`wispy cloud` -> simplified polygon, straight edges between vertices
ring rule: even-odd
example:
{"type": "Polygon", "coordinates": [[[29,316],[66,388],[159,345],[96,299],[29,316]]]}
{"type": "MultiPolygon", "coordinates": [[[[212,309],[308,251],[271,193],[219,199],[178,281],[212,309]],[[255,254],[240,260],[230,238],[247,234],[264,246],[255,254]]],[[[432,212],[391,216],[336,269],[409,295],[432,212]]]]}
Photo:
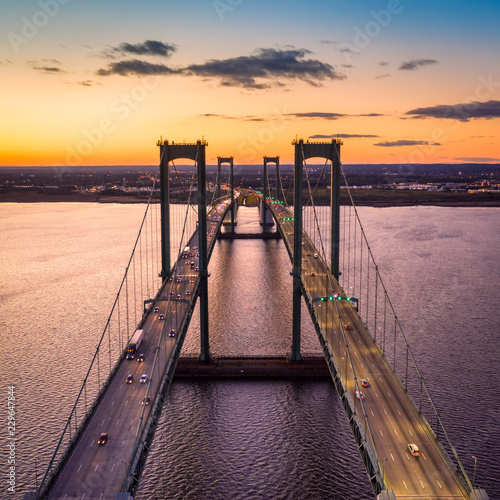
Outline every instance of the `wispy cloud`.
{"type": "Polygon", "coordinates": [[[46,73],[50,74],[61,73],[66,73],[61,68],[53,66],[34,66],[33,69],[46,73]]]}
{"type": "Polygon", "coordinates": [[[457,161],[461,161],[478,163],[487,162],[500,162],[500,158],[479,157],[459,157],[454,159],[457,161]]]}
{"type": "Polygon", "coordinates": [[[163,64],[158,64],[136,59],[127,60],[110,63],[107,69],[100,69],[95,73],[99,76],[103,76],[118,75],[122,76],[135,75],[139,76],[154,75],[166,75],[179,74],[180,71],[171,68],[163,64]]]}
{"type": "Polygon", "coordinates": [[[345,139],[350,138],[375,138],[379,137],[378,135],[366,134],[331,134],[327,135],[317,134],[315,135],[309,136],[310,139],[318,139],[341,138],[345,139]]]}
{"type": "Polygon", "coordinates": [[[441,144],[436,142],[432,143],[428,141],[408,140],[399,140],[395,141],[386,141],[374,144],[375,146],[390,147],[412,146],[419,145],[432,145],[436,146],[441,144]]]}
{"type": "Polygon", "coordinates": [[[318,118],[323,119],[336,120],[344,117],[349,115],[330,112],[302,112],[300,113],[288,113],[287,116],[291,116],[299,118],[308,118],[313,119],[318,118]]]}
{"type": "Polygon", "coordinates": [[[133,44],[126,42],[121,43],[117,46],[103,52],[104,57],[128,56],[130,55],[145,56],[159,56],[168,58],[177,51],[177,46],[175,44],[162,42],[157,40],[146,40],[145,42],[133,44]]]}
{"type": "Polygon", "coordinates": [[[438,62],[437,60],[431,59],[415,59],[408,61],[404,62],[399,66],[398,70],[415,70],[421,67],[433,64],[437,64],[438,62]]]}
{"type": "Polygon", "coordinates": [[[246,121],[252,121],[259,122],[264,121],[267,119],[265,118],[252,115],[242,116],[238,116],[224,115],[212,113],[203,113],[205,114],[201,114],[198,116],[207,117],[213,117],[217,118],[233,120],[246,121]]]}
{"type": "Polygon", "coordinates": [[[491,100],[484,102],[475,101],[467,103],[463,103],[452,105],[440,105],[413,109],[405,113],[415,118],[425,118],[430,117],[448,119],[453,119],[466,122],[473,118],[483,118],[488,119],[500,117],[500,101],[496,100],[491,100]]]}

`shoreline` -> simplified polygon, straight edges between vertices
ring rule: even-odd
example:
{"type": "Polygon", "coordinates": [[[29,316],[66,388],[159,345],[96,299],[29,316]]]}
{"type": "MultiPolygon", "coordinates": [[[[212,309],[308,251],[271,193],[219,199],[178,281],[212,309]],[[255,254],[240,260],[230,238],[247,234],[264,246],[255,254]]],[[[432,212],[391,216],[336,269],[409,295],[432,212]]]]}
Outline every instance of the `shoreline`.
{"type": "MultiPolygon", "coordinates": [[[[358,190],[351,190],[356,206],[369,206],[378,208],[404,206],[435,206],[458,207],[500,207],[500,193],[443,193],[410,191],[406,192],[400,191],[358,190]]],[[[103,195],[97,194],[48,194],[33,192],[9,192],[0,194],[0,203],[107,203],[130,204],[147,203],[148,198],[103,195]]],[[[316,205],[327,205],[329,200],[325,199],[323,204],[320,199],[316,205]]],[[[347,205],[347,196],[341,200],[341,205],[347,205]]],[[[159,199],[153,201],[159,204],[159,199]]]]}

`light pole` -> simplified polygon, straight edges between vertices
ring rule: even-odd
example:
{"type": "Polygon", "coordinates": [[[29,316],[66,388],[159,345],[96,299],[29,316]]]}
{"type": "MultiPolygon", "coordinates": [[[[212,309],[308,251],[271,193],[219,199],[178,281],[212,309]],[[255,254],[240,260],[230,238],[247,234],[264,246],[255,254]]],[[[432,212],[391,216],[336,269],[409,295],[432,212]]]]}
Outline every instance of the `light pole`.
{"type": "Polygon", "coordinates": [[[474,458],[475,463],[474,466],[473,478],[472,485],[474,489],[475,482],[476,468],[477,462],[477,458],[474,456],[471,457],[474,458]]]}

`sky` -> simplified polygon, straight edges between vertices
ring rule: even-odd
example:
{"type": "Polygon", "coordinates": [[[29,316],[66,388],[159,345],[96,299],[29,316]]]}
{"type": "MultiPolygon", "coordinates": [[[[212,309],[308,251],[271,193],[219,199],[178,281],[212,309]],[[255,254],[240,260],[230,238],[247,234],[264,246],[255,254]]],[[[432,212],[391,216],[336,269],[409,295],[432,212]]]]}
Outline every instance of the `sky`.
{"type": "Polygon", "coordinates": [[[281,163],[293,163],[293,140],[342,141],[341,160],[345,163],[423,163],[500,162],[500,2],[496,0],[165,0],[5,0],[0,19],[0,165],[69,167],[79,165],[151,165],[159,162],[158,139],[191,143],[203,139],[207,141],[207,164],[217,163],[217,156],[233,156],[235,164],[262,164],[262,156],[280,156],[281,163]]]}

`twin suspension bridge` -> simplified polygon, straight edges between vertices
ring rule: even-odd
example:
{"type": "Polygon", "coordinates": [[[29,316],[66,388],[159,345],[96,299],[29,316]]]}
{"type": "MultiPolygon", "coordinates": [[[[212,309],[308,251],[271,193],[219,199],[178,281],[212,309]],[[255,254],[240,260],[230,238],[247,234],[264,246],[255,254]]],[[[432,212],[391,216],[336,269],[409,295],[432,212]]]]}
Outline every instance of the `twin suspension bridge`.
{"type": "MultiPolygon", "coordinates": [[[[208,304],[208,264],[217,239],[237,237],[238,202],[249,197],[259,200],[262,234],[241,236],[283,239],[292,264],[293,294],[292,300],[293,324],[287,367],[296,374],[307,365],[300,348],[301,305],[304,300],[316,331],[331,379],[340,397],[375,496],[380,500],[409,499],[488,499],[486,492],[473,484],[447,432],[413,356],[368,243],[340,162],[340,141],[316,143],[293,141],[295,156],[293,176],[282,176],[278,157],[263,157],[263,185],[253,193],[234,188],[233,157],[218,157],[217,176],[208,180],[205,159],[206,141],[183,145],[159,140],[160,163],[132,253],[91,362],[51,458],[38,483],[37,491],[26,494],[24,499],[131,499],[137,489],[162,409],[168,402],[168,392],[181,356],[182,347],[197,300],[200,314],[200,355],[195,363],[201,369],[215,366],[210,347],[208,304]],[[330,206],[318,205],[319,185],[326,180],[330,187],[330,206]],[[176,160],[191,160],[192,168],[177,168],[176,160]],[[324,166],[307,165],[311,157],[324,159],[324,166]],[[340,205],[341,185],[348,196],[348,204],[340,205]],[[160,204],[154,197],[159,192],[160,204]]],[[[261,366],[272,373],[273,359],[269,359],[261,366]]]]}

